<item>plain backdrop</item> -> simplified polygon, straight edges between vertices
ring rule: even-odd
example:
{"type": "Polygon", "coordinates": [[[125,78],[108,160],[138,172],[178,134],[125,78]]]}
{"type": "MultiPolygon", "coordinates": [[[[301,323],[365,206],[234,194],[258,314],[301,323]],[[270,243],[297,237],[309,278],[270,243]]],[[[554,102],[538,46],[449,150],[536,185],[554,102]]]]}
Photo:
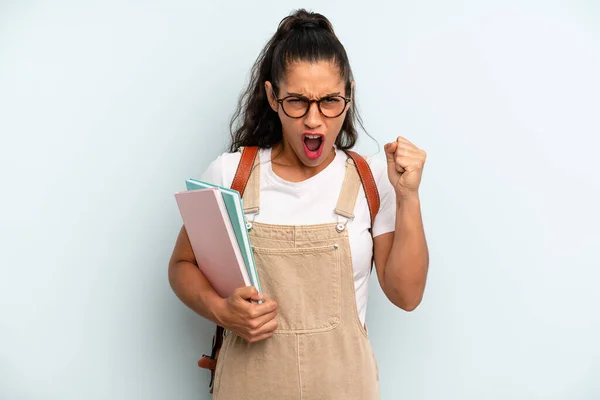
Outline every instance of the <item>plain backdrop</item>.
{"type": "Polygon", "coordinates": [[[0,9],[0,399],[208,399],[208,372],[195,366],[198,358],[210,349],[213,326],[183,306],[168,286],[167,265],[181,222],[173,194],[184,187],[184,178],[199,176],[210,161],[226,149],[229,137],[228,122],[255,58],[284,16],[302,6],[329,16],[350,57],[356,80],[356,96],[366,127],[376,142],[362,133],[358,151],[384,158],[381,146],[401,134],[429,153],[420,194],[432,263],[423,304],[410,314],[391,306],[373,278],[367,319],[379,364],[383,400],[600,399],[600,178],[600,4],[595,1],[351,1],[202,1],[182,0],[77,2],[3,1],[0,9]]]}

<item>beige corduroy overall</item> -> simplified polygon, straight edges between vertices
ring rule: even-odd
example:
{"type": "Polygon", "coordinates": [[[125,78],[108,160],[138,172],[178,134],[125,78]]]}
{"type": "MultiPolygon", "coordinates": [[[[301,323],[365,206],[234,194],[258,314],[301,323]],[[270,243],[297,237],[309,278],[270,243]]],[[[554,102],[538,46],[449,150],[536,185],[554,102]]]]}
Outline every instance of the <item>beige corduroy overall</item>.
{"type": "MultiPolygon", "coordinates": [[[[228,331],[221,349],[215,373],[213,400],[372,400],[380,398],[377,365],[366,329],[361,323],[357,312],[352,262],[346,223],[293,226],[274,225],[254,222],[249,232],[263,292],[278,302],[278,328],[271,338],[252,344],[228,331]]],[[[353,161],[349,157],[344,179],[335,212],[345,221],[352,217],[361,182],[353,161]]],[[[257,156],[252,173],[243,196],[245,213],[258,213],[260,194],[259,161],[257,156]]]]}

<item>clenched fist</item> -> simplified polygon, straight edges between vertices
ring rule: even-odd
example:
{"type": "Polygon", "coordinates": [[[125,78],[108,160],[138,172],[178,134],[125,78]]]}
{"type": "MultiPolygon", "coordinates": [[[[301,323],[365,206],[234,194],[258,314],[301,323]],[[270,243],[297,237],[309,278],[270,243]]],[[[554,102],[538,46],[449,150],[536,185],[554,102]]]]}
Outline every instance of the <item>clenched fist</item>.
{"type": "Polygon", "coordinates": [[[404,138],[399,136],[394,142],[388,143],[384,146],[388,168],[388,177],[396,192],[397,196],[404,197],[418,193],[419,186],[421,181],[422,173],[426,159],[426,153],[404,138]]]}

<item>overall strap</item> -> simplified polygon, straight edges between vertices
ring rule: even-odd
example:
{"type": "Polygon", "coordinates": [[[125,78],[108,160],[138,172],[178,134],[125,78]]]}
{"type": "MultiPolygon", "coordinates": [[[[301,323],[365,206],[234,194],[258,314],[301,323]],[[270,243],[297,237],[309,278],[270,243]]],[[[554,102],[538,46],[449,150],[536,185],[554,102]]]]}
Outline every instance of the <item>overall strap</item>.
{"type": "MultiPolygon", "coordinates": [[[[334,211],[336,215],[343,217],[346,221],[354,219],[354,210],[361,184],[357,169],[352,158],[348,157],[346,160],[345,173],[335,210],[334,211]]],[[[342,231],[345,224],[338,225],[338,231],[342,231]]]]}

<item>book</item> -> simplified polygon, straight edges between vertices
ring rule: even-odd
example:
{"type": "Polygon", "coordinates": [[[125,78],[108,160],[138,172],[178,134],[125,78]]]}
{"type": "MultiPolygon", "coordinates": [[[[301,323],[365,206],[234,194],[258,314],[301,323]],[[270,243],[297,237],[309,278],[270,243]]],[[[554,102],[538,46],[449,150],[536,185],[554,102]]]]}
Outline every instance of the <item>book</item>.
{"type": "Polygon", "coordinates": [[[247,222],[243,210],[243,201],[238,191],[195,179],[190,178],[186,180],[186,188],[189,190],[197,190],[209,188],[217,188],[222,194],[234,232],[244,260],[251,283],[260,293],[262,292],[250,240],[247,229],[247,222]]]}
{"type": "Polygon", "coordinates": [[[189,190],[175,193],[175,198],[199,268],[217,293],[224,298],[229,297],[236,288],[252,285],[245,263],[221,190],[215,187],[196,190],[189,190]]]}

